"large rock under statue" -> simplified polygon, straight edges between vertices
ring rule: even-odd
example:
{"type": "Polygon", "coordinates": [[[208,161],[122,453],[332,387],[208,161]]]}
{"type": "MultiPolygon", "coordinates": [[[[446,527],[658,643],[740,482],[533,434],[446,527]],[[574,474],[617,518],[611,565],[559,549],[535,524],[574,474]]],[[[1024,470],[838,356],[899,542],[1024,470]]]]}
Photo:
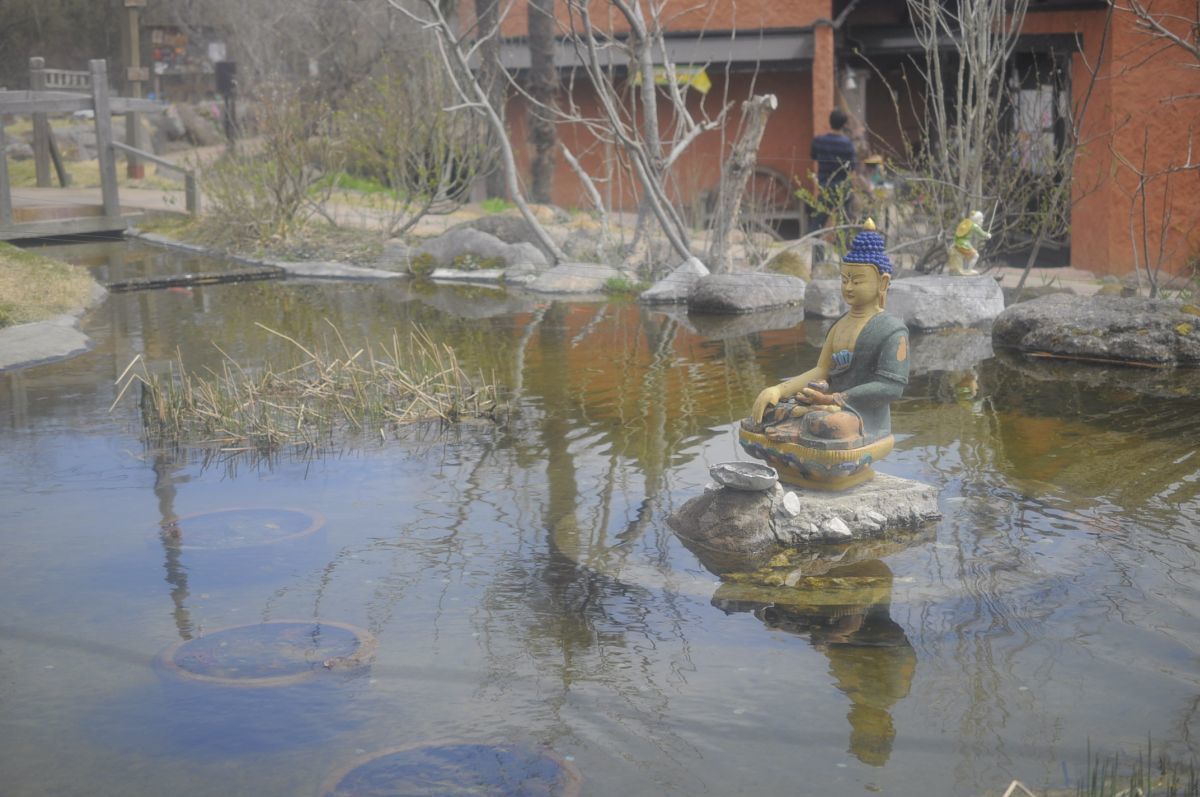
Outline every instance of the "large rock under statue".
{"type": "Polygon", "coordinates": [[[791,491],[783,484],[760,492],[718,486],[686,502],[680,510],[668,518],[669,526],[685,541],[716,551],[754,554],[779,546],[790,547],[817,542],[843,542],[878,538],[895,529],[916,529],[940,516],[936,488],[927,484],[878,472],[871,480],[841,492],[791,491]]]}

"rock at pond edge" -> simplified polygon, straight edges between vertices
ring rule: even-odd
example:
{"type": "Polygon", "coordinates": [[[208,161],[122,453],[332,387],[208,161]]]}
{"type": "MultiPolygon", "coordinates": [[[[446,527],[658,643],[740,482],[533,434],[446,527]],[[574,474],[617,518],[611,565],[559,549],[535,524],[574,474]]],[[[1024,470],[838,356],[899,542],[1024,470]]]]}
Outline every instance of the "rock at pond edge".
{"type": "Polygon", "coordinates": [[[937,503],[937,490],[931,485],[878,472],[872,480],[844,492],[830,493],[792,488],[799,500],[799,512],[794,501],[784,501],[789,489],[784,484],[763,492],[748,492],[725,488],[709,491],[686,502],[680,510],[668,518],[668,525],[685,541],[723,552],[758,553],[772,546],[795,546],[809,543],[868,539],[881,536],[889,529],[912,529],[941,516],[937,503]]]}

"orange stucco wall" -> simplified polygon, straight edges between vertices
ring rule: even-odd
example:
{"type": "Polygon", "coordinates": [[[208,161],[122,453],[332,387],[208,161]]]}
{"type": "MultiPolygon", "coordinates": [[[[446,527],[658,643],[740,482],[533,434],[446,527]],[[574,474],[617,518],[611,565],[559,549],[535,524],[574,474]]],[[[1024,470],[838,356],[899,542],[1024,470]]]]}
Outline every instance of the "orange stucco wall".
{"type": "MultiPolygon", "coordinates": [[[[1087,57],[1074,57],[1072,80],[1075,107],[1081,108],[1090,89],[1083,117],[1081,144],[1074,173],[1071,243],[1071,265],[1099,273],[1127,274],[1148,255],[1152,263],[1160,261],[1165,272],[1181,273],[1200,256],[1200,170],[1159,177],[1145,184],[1148,223],[1141,223],[1141,200],[1135,200],[1140,180],[1137,171],[1152,174],[1186,163],[1191,140],[1194,163],[1200,161],[1200,98],[1170,100],[1181,95],[1200,93],[1200,74],[1195,59],[1179,47],[1161,48],[1135,27],[1131,14],[1115,11],[1106,43],[1104,37],[1106,11],[1028,15],[1024,29],[1028,33],[1080,33],[1087,57]],[[1089,69],[1096,67],[1095,82],[1089,69]]],[[[1194,0],[1161,0],[1150,5],[1155,11],[1195,16],[1194,0]]]]}

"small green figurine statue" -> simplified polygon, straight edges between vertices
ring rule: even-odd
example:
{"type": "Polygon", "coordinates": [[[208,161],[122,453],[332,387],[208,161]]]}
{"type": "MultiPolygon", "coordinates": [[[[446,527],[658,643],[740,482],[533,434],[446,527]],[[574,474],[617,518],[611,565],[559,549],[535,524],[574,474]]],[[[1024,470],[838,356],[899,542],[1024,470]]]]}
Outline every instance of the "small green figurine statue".
{"type": "Polygon", "coordinates": [[[834,323],[825,340],[815,368],[761,392],[753,405],[751,417],[742,421],[738,440],[747,453],[778,468],[782,482],[824,490],[845,490],[873,477],[872,463],[890,452],[894,444],[890,421],[890,403],[900,397],[908,379],[908,335],[904,322],[883,310],[893,269],[884,249],[884,241],[869,218],[841,262],[842,295],[851,309],[834,323]]]}
{"type": "Polygon", "coordinates": [[[981,226],[983,219],[983,214],[979,211],[974,211],[966,218],[959,222],[955,229],[953,244],[948,251],[948,270],[951,275],[960,276],[975,276],[979,273],[973,269],[980,256],[973,244],[973,238],[978,237],[988,241],[992,235],[981,226]]]}

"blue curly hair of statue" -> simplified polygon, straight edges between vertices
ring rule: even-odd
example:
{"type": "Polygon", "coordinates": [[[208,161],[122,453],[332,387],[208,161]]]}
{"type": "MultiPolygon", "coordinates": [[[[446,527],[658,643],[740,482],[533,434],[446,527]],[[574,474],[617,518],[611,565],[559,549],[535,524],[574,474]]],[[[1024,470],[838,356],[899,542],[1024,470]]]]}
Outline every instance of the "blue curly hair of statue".
{"type": "Polygon", "coordinates": [[[849,250],[842,258],[842,263],[872,265],[882,274],[893,274],[893,266],[885,251],[885,243],[884,238],[876,229],[873,221],[869,218],[854,239],[849,250]]]}

